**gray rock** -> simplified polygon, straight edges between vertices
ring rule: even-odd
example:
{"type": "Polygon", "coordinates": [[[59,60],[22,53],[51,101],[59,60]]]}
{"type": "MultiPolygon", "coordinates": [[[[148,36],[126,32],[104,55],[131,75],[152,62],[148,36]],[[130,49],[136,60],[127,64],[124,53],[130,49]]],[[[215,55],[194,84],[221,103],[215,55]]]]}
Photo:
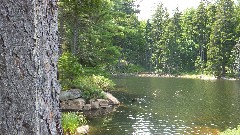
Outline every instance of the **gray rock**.
{"type": "Polygon", "coordinates": [[[84,112],[85,111],[87,111],[91,110],[91,104],[85,104],[83,107],[84,112]]]}
{"type": "Polygon", "coordinates": [[[115,98],[112,94],[105,92],[105,94],[110,103],[110,104],[115,105],[119,105],[120,103],[117,98],[115,98]]]}
{"type": "Polygon", "coordinates": [[[60,94],[60,98],[59,96],[60,101],[64,101],[69,100],[80,98],[82,94],[81,90],[77,89],[72,89],[65,91],[61,91],[60,94]]]}
{"type": "Polygon", "coordinates": [[[94,100],[90,100],[91,108],[92,109],[99,109],[99,102],[94,100]]]}
{"type": "Polygon", "coordinates": [[[79,127],[78,126],[76,133],[76,135],[84,135],[88,133],[89,131],[89,126],[87,125],[79,127]]]}
{"type": "Polygon", "coordinates": [[[60,104],[61,109],[70,110],[82,110],[86,102],[84,99],[80,98],[78,99],[64,101],[63,100],[60,104]]]}
{"type": "Polygon", "coordinates": [[[97,101],[98,101],[100,106],[108,106],[109,105],[109,101],[104,99],[97,99],[97,101]]]}

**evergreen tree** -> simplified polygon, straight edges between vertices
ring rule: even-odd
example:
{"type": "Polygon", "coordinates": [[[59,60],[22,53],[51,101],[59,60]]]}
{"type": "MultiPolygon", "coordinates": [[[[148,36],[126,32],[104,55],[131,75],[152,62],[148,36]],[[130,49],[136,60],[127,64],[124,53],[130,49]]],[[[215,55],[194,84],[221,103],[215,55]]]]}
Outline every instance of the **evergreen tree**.
{"type": "Polygon", "coordinates": [[[170,74],[177,74],[181,72],[182,70],[181,51],[180,53],[182,43],[181,40],[182,35],[181,20],[181,14],[177,8],[174,13],[173,18],[170,19],[170,23],[168,25],[166,29],[167,40],[166,40],[165,44],[166,50],[165,48],[166,53],[164,56],[164,62],[163,71],[170,74]]]}
{"type": "Polygon", "coordinates": [[[165,51],[164,51],[166,46],[165,45],[166,40],[165,39],[164,34],[166,33],[166,29],[165,29],[168,24],[169,20],[169,15],[166,8],[165,9],[162,3],[159,3],[155,12],[152,17],[152,30],[151,35],[153,36],[152,38],[153,44],[151,48],[152,54],[152,64],[156,70],[161,70],[161,68],[165,65],[164,61],[166,61],[163,59],[165,51]]]}
{"type": "Polygon", "coordinates": [[[212,32],[210,38],[210,43],[208,55],[209,58],[208,65],[210,69],[211,73],[218,77],[221,77],[226,75],[226,73],[230,73],[232,68],[233,62],[230,58],[231,56],[232,50],[235,44],[235,37],[236,19],[234,15],[234,2],[231,0],[221,0],[217,2],[217,7],[216,20],[214,24],[213,23],[212,32]]]}
{"type": "Polygon", "coordinates": [[[197,52],[197,59],[195,63],[196,69],[202,72],[204,71],[205,65],[207,61],[207,45],[208,41],[207,32],[207,14],[205,4],[203,1],[201,1],[196,11],[194,22],[194,40],[196,44],[197,52]]]}
{"type": "Polygon", "coordinates": [[[196,48],[197,46],[195,40],[194,33],[195,22],[194,22],[196,10],[192,8],[184,11],[183,15],[181,16],[182,22],[181,20],[182,32],[182,36],[181,40],[182,44],[181,49],[181,59],[183,64],[182,67],[184,72],[191,72],[195,70],[195,62],[197,59],[198,54],[197,53],[198,48],[196,48]]]}

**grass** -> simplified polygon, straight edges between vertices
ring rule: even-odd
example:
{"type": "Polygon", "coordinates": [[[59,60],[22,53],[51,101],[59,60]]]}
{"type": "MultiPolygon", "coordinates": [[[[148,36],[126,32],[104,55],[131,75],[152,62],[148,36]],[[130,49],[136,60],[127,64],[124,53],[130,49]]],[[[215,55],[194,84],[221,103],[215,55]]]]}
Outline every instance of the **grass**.
{"type": "Polygon", "coordinates": [[[240,135],[240,126],[236,127],[238,128],[230,129],[228,129],[220,133],[220,135],[240,135]]]}
{"type": "Polygon", "coordinates": [[[75,112],[68,112],[66,113],[62,113],[62,125],[64,134],[68,134],[72,135],[75,134],[77,128],[81,126],[86,124],[87,122],[85,118],[82,114],[83,113],[75,112]]]}

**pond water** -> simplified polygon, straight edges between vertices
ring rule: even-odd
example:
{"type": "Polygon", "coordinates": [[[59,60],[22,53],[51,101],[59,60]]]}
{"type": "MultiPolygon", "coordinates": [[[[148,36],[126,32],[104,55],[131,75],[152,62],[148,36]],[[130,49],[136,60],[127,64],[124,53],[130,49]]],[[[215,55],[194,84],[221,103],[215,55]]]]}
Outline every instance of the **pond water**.
{"type": "Polygon", "coordinates": [[[138,135],[186,135],[210,135],[210,134],[214,135],[228,128],[235,128],[240,122],[240,81],[217,80],[211,81],[193,79],[171,78],[154,78],[127,77],[123,78],[115,78],[114,81],[117,85],[117,91],[113,92],[113,95],[117,97],[122,104],[116,110],[116,111],[105,116],[89,119],[90,131],[90,135],[131,135],[129,134],[138,135]]]}

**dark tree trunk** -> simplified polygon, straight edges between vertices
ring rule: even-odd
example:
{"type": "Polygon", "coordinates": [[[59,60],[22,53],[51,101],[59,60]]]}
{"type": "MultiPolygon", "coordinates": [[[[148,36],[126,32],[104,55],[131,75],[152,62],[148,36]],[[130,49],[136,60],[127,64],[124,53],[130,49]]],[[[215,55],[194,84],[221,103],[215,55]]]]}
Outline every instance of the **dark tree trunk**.
{"type": "Polygon", "coordinates": [[[59,107],[59,98],[60,88],[57,79],[58,42],[57,6],[56,0],[0,0],[0,135],[47,135],[51,135],[62,134],[59,107]]]}
{"type": "MultiPolygon", "coordinates": [[[[64,41],[64,36],[65,32],[64,25],[64,19],[62,18],[57,20],[60,20],[58,21],[59,27],[59,56],[61,56],[63,52],[63,48],[62,48],[64,41]]],[[[63,14],[64,11],[62,10],[64,9],[59,7],[58,12],[59,10],[59,13],[63,14]]],[[[59,16],[58,18],[60,18],[59,16]]]]}

